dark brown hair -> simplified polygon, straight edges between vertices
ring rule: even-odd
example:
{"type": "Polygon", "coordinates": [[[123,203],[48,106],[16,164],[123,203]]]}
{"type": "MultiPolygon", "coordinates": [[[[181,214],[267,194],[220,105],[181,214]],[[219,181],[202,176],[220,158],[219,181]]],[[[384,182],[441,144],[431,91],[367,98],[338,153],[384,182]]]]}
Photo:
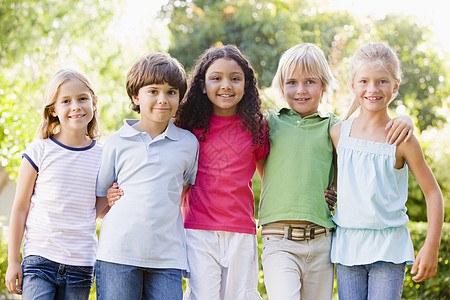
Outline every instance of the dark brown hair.
{"type": "Polygon", "coordinates": [[[261,112],[261,101],[258,90],[256,78],[252,66],[235,45],[225,45],[224,46],[212,47],[207,50],[197,59],[196,64],[189,78],[188,89],[185,99],[181,102],[175,118],[175,124],[185,129],[192,131],[192,129],[203,129],[202,135],[199,141],[204,141],[206,136],[209,132],[209,126],[210,118],[213,112],[213,105],[204,92],[205,74],[214,61],[221,58],[232,59],[242,68],[245,76],[245,85],[243,97],[237,106],[237,112],[241,121],[243,128],[252,134],[254,145],[259,144],[264,145],[264,133],[263,116],[261,112]]]}
{"type": "Polygon", "coordinates": [[[139,58],[133,65],[127,74],[126,83],[126,87],[127,93],[131,101],[132,110],[140,113],[140,106],[134,104],[132,97],[138,95],[140,88],[153,84],[162,84],[167,83],[171,86],[179,90],[180,100],[184,97],[187,88],[186,75],[183,67],[177,60],[166,53],[158,52],[151,52],[139,58]]]}

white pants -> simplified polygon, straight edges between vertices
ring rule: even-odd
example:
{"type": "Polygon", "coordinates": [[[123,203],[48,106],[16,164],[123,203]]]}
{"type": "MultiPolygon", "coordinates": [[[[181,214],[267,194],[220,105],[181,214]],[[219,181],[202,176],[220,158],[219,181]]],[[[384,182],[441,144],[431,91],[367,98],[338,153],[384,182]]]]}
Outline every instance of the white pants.
{"type": "Polygon", "coordinates": [[[263,249],[261,258],[264,272],[264,277],[267,294],[270,300],[327,300],[333,298],[334,268],[330,260],[331,234],[318,236],[314,239],[305,241],[292,241],[280,236],[268,235],[262,237],[263,245],[263,249]]]}
{"type": "Polygon", "coordinates": [[[248,300],[262,299],[257,291],[258,277],[258,264],[257,241],[255,235],[220,231],[211,231],[190,229],[186,229],[187,254],[190,271],[190,276],[187,282],[187,290],[184,296],[184,300],[248,300]]]}

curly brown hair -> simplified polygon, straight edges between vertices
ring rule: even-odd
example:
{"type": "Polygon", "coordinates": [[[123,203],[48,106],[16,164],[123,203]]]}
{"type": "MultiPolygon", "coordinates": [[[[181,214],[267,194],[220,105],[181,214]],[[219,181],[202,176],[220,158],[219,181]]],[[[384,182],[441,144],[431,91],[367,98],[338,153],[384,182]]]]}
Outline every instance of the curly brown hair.
{"type": "Polygon", "coordinates": [[[261,111],[261,101],[253,68],[250,63],[234,44],[208,48],[197,60],[194,68],[189,78],[188,89],[185,96],[180,105],[175,117],[175,124],[190,131],[194,129],[203,129],[202,135],[199,140],[204,143],[206,135],[209,133],[209,128],[210,118],[213,112],[213,105],[204,91],[205,74],[214,61],[221,58],[233,59],[243,70],[245,77],[245,85],[243,97],[237,106],[237,111],[244,130],[250,132],[253,138],[253,145],[259,144],[263,145],[265,136],[263,118],[261,111]]]}

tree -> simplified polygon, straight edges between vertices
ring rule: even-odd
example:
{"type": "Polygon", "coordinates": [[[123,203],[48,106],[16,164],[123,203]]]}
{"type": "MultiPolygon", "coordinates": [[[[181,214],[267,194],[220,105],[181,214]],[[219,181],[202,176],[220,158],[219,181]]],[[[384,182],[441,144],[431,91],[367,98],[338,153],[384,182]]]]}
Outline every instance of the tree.
{"type": "Polygon", "coordinates": [[[0,154],[0,162],[14,178],[20,159],[20,153],[32,139],[39,123],[40,117],[37,113],[42,105],[42,95],[45,84],[56,65],[65,60],[73,61],[72,48],[83,48],[78,39],[89,34],[93,37],[103,30],[112,16],[111,6],[99,1],[80,1],[63,2],[51,0],[31,1],[4,0],[0,2],[0,44],[1,48],[0,69],[0,102],[1,106],[0,127],[0,143],[2,150],[0,154]],[[92,23],[96,24],[95,30],[91,28],[92,23]]]}
{"type": "Polygon", "coordinates": [[[136,114],[129,109],[129,100],[125,90],[125,74],[135,60],[148,51],[159,50],[162,40],[161,32],[166,32],[156,21],[150,20],[140,26],[138,36],[132,35],[123,36],[113,31],[121,29],[121,22],[126,22],[126,1],[116,0],[77,0],[68,2],[53,0],[5,0],[0,2],[0,105],[1,109],[0,120],[0,162],[8,171],[12,179],[16,178],[22,152],[33,139],[40,120],[40,113],[43,102],[43,95],[46,84],[53,73],[63,67],[74,67],[86,73],[93,81],[99,100],[100,126],[104,137],[119,128],[124,118],[135,118],[136,114]]]}

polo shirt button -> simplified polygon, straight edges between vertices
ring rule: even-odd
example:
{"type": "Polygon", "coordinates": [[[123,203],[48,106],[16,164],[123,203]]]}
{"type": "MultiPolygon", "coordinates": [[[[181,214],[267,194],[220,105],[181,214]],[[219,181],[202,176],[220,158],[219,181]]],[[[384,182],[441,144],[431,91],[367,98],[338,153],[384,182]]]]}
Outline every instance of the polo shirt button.
{"type": "Polygon", "coordinates": [[[297,120],[296,123],[299,124],[302,122],[299,120],[297,120]]]}

